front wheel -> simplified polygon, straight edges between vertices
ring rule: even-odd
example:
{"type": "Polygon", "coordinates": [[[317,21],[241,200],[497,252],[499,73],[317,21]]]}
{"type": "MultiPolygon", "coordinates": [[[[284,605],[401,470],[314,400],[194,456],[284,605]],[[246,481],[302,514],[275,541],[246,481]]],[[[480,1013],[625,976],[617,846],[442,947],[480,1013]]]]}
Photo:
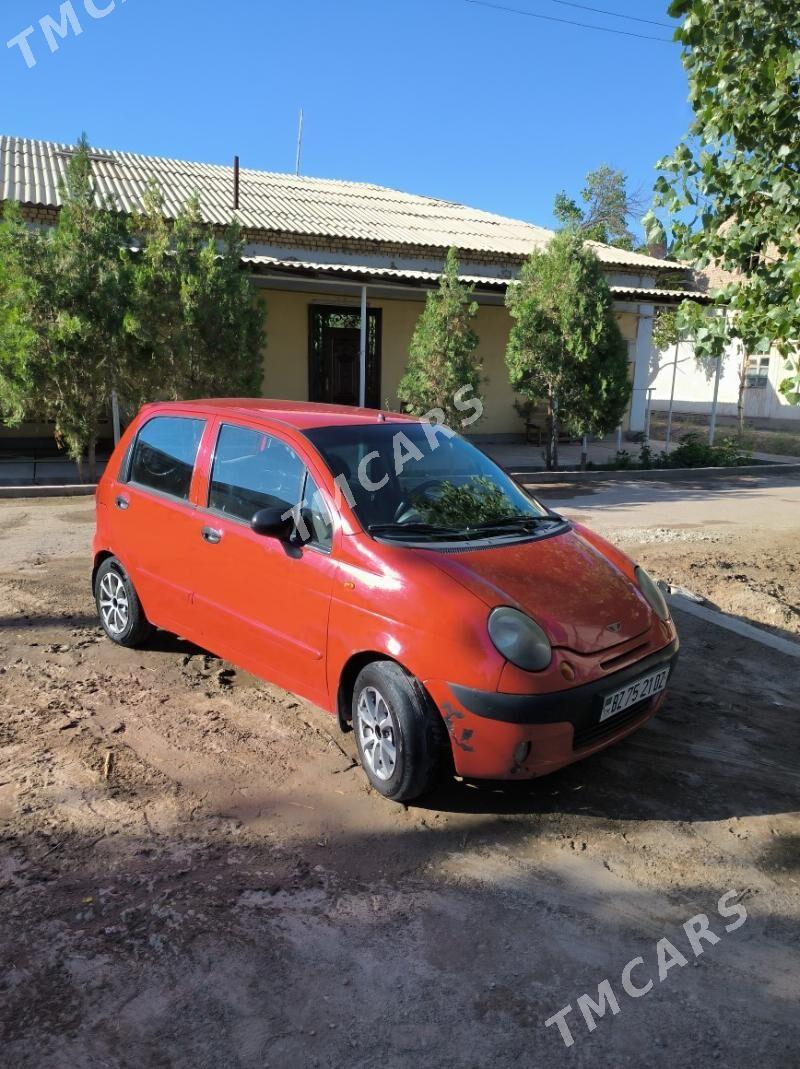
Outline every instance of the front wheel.
{"type": "Polygon", "coordinates": [[[120,561],[113,556],[103,561],[98,570],[95,581],[95,597],[97,609],[101,624],[106,635],[117,644],[128,647],[134,647],[142,643],[154,629],[147,619],[135,590],[120,561]]]}
{"type": "Polygon", "coordinates": [[[352,715],[354,732],[360,762],[372,786],[383,796],[396,801],[409,801],[429,791],[437,780],[441,764],[443,736],[443,726],[437,714],[429,705],[419,684],[398,665],[390,661],[377,661],[366,666],[359,674],[354,689],[352,715]]]}

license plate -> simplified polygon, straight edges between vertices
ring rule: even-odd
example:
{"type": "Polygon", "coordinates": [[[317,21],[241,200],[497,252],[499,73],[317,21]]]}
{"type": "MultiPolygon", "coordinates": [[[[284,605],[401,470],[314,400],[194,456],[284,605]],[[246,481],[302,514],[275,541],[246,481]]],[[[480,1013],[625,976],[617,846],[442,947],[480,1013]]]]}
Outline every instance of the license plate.
{"type": "Polygon", "coordinates": [[[627,685],[607,695],[604,700],[599,720],[601,722],[623,711],[633,705],[651,697],[663,690],[666,686],[670,668],[664,667],[638,679],[627,685]]]}

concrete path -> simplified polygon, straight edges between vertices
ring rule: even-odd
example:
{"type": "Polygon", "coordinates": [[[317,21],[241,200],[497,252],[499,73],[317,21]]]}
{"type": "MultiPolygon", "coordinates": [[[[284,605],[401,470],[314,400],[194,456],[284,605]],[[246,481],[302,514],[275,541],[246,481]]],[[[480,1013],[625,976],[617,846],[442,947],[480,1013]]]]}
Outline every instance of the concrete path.
{"type": "Polygon", "coordinates": [[[781,530],[800,529],[800,475],[796,473],[739,476],[729,481],[705,482],[693,479],[688,471],[686,480],[675,483],[650,482],[631,480],[587,490],[585,486],[549,485],[540,491],[532,484],[533,491],[567,516],[600,529],[667,526],[671,527],[724,525],[746,529],[755,527],[781,530]]]}
{"type": "MultiPolygon", "coordinates": [[[[523,443],[504,443],[500,444],[481,444],[481,448],[499,464],[509,470],[529,470],[544,469],[544,447],[523,443]]],[[[617,448],[616,435],[601,440],[589,442],[588,459],[596,465],[608,464],[614,460],[617,448]]],[[[582,447],[577,442],[559,445],[559,465],[566,469],[579,467],[582,447]]],[[[756,452],[752,454],[754,460],[769,463],[784,463],[797,464],[799,457],[756,452]]],[[[622,448],[630,454],[633,461],[638,461],[641,444],[623,441],[622,448]]],[[[665,442],[652,439],[649,444],[653,453],[660,454],[665,450],[665,442]]],[[[673,440],[671,450],[678,444],[673,440]]]]}

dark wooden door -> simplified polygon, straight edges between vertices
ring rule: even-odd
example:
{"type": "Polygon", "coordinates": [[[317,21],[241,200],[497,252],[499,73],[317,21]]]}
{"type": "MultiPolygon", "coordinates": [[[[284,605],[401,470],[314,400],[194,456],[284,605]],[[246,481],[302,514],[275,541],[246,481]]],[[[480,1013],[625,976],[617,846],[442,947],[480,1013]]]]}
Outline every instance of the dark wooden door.
{"type": "Polygon", "coordinates": [[[324,399],[334,404],[359,405],[360,353],[360,330],[351,328],[339,327],[329,327],[326,332],[327,336],[327,361],[326,375],[329,396],[324,399]]]}
{"type": "MultiPolygon", "coordinates": [[[[309,305],[309,379],[308,396],[310,401],[355,405],[359,403],[360,367],[360,311],[351,307],[309,305]]],[[[370,308],[368,312],[366,364],[366,406],[374,408],[381,407],[381,309],[370,308]]]]}

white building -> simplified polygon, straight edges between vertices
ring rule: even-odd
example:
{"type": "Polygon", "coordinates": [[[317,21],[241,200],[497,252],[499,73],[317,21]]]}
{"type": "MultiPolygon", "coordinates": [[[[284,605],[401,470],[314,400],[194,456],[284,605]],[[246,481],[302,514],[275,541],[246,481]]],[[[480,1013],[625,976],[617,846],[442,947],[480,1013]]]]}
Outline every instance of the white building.
{"type": "MultiPolygon", "coordinates": [[[[699,362],[690,343],[681,341],[677,354],[677,368],[675,368],[676,347],[672,346],[662,352],[653,351],[650,376],[651,396],[651,410],[664,411],[668,410],[674,371],[675,381],[673,412],[680,413],[710,414],[713,404],[715,369],[713,364],[699,362]]],[[[776,351],[768,355],[748,356],[744,394],[744,413],[747,420],[770,420],[776,423],[794,421],[800,425],[800,406],[790,404],[779,391],[779,384],[786,376],[783,359],[776,351]]],[[[718,394],[717,414],[736,416],[743,355],[738,344],[729,347],[724,356],[718,394]]]]}

